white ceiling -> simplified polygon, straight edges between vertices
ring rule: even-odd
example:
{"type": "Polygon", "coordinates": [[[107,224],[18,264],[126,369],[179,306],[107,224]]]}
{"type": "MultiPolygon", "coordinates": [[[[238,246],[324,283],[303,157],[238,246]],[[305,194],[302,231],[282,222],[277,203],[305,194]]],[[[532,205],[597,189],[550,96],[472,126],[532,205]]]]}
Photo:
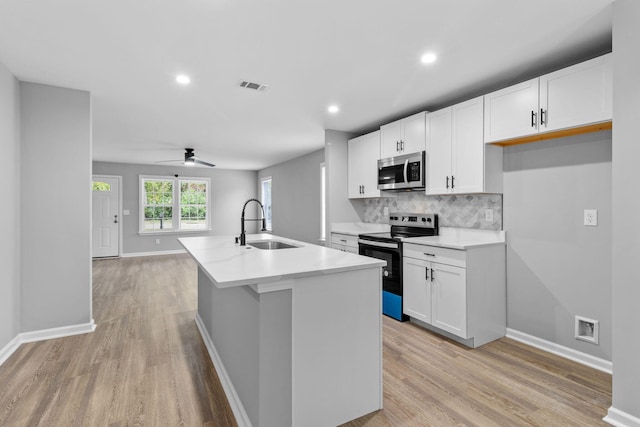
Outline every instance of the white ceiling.
{"type": "Polygon", "coordinates": [[[611,46],[611,0],[252,0],[0,0],[0,61],[21,80],[91,91],[93,106],[93,160],[140,163],[182,158],[184,147],[193,147],[201,158],[228,169],[260,169],[324,147],[324,128],[362,133],[408,113],[440,107],[609,50],[611,46]],[[241,78],[272,86],[265,92],[255,92],[235,86],[241,78]],[[438,53],[438,61],[428,67],[418,60],[426,50],[438,53]],[[188,74],[193,82],[184,88],[174,81],[178,73],[188,74]],[[327,114],[327,105],[337,103],[342,110],[336,115],[327,114]]]}

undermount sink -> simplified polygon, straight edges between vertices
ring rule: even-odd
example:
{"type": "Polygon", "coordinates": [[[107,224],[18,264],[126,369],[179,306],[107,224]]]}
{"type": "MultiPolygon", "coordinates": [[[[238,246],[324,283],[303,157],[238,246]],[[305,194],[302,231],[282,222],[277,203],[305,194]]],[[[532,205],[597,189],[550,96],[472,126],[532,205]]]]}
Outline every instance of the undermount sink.
{"type": "Polygon", "coordinates": [[[299,246],[294,245],[280,241],[272,240],[266,240],[262,241],[247,242],[247,245],[260,249],[267,250],[283,249],[294,248],[298,248],[299,246]]]}

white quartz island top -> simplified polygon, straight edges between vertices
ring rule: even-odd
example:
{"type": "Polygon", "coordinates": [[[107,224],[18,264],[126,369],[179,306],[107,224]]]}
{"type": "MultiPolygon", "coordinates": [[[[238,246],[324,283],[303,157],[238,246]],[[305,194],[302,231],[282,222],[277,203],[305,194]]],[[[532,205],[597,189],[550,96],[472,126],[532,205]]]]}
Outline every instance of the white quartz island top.
{"type": "Polygon", "coordinates": [[[217,287],[222,288],[282,281],[295,278],[327,274],[385,266],[385,262],[378,259],[347,253],[322,246],[301,242],[269,234],[247,234],[247,243],[264,240],[275,240],[298,246],[293,248],[270,250],[260,249],[249,246],[242,246],[235,244],[235,236],[203,236],[179,238],[179,242],[192,256],[217,287]]]}
{"type": "Polygon", "coordinates": [[[504,246],[506,243],[504,230],[487,230],[471,229],[448,227],[439,227],[439,236],[415,237],[403,239],[403,242],[448,248],[453,249],[464,250],[482,247],[500,245],[504,246]]]}

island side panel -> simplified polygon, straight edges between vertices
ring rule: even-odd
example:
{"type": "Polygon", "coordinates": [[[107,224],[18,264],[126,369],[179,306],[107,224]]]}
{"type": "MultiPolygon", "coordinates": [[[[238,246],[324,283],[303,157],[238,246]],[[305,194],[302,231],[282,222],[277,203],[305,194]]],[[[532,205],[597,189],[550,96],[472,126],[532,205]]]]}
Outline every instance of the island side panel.
{"type": "Polygon", "coordinates": [[[381,310],[382,278],[380,267],[297,279],[293,291],[293,425],[310,427],[317,426],[338,425],[382,408],[382,325],[381,310]]]}
{"type": "Polygon", "coordinates": [[[260,399],[260,427],[281,427],[292,426],[292,300],[292,293],[290,289],[260,294],[260,369],[259,373],[260,379],[259,391],[260,399]]]}
{"type": "MultiPolygon", "coordinates": [[[[291,289],[258,294],[249,285],[221,289],[216,287],[209,277],[199,268],[198,273],[198,313],[217,352],[231,384],[240,401],[236,403],[242,408],[253,427],[280,427],[292,425],[291,322],[291,312],[292,298],[291,289]]],[[[244,424],[238,419],[239,426],[244,424]]],[[[227,396],[231,401],[234,396],[227,396]]]]}
{"type": "Polygon", "coordinates": [[[222,363],[247,415],[254,426],[258,426],[259,414],[259,303],[259,296],[247,286],[224,289],[218,289],[205,273],[198,266],[198,313],[220,358],[222,363]]]}

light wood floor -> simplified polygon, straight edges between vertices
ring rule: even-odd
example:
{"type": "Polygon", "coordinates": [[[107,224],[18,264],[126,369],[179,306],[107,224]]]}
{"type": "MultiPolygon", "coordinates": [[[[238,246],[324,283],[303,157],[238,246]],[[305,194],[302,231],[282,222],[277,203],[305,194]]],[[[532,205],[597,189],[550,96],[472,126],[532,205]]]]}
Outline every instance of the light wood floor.
{"type": "MultiPolygon", "coordinates": [[[[22,345],[0,368],[0,426],[123,426],[127,425],[168,426],[236,426],[233,416],[194,323],[196,304],[196,266],[187,255],[106,260],[94,261],[94,317],[98,326],[94,333],[22,345]]],[[[346,424],[350,426],[570,426],[607,426],[601,420],[611,403],[611,376],[504,338],[477,349],[471,350],[408,323],[399,323],[384,316],[384,409],[346,424]]]]}

